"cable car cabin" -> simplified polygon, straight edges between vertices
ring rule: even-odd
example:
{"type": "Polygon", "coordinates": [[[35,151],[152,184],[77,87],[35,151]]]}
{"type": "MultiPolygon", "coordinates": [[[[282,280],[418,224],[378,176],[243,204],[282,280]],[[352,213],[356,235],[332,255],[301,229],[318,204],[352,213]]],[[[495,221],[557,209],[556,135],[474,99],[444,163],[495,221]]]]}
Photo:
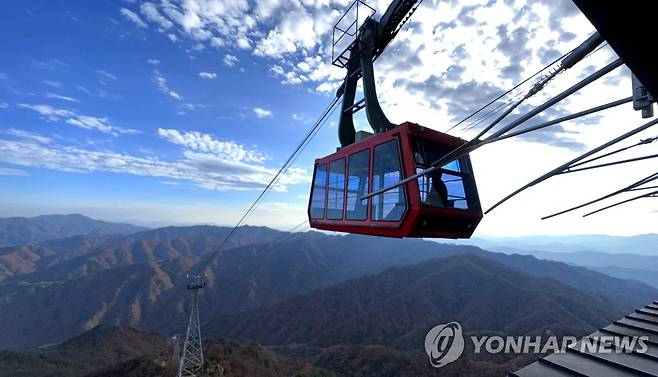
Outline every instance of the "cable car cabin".
{"type": "Polygon", "coordinates": [[[370,136],[363,140],[347,146],[328,156],[316,160],[308,211],[310,226],[317,229],[391,237],[469,238],[483,216],[470,160],[467,156],[446,165],[430,176],[423,176],[418,179],[368,199],[359,199],[369,193],[389,186],[428,167],[432,163],[462,144],[464,140],[407,122],[384,133],[370,136]]]}

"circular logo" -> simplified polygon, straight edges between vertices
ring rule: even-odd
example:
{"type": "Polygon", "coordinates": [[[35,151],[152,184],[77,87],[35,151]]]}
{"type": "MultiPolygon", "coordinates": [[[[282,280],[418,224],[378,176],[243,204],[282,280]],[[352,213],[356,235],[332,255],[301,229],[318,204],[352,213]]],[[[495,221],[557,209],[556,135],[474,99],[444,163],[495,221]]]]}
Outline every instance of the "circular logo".
{"type": "Polygon", "coordinates": [[[464,340],[460,324],[456,322],[449,323],[436,326],[429,331],[425,339],[425,349],[430,361],[431,365],[436,368],[440,368],[457,360],[463,352],[464,348],[464,340]]]}

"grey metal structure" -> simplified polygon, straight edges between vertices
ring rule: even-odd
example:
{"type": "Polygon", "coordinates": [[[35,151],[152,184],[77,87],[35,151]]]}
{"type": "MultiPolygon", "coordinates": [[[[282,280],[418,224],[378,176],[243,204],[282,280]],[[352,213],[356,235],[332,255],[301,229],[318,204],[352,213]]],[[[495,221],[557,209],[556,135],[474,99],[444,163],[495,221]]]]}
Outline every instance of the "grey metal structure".
{"type": "Polygon", "coordinates": [[[543,358],[515,372],[509,372],[508,377],[590,377],[658,376],[658,302],[654,302],[595,332],[584,338],[596,338],[611,337],[620,339],[624,337],[648,337],[645,343],[647,347],[645,351],[635,347],[620,347],[619,352],[597,352],[587,347],[580,347],[580,342],[574,347],[568,347],[564,353],[556,353],[543,358]]]}
{"type": "Polygon", "coordinates": [[[204,362],[201,333],[200,327],[198,303],[199,299],[199,291],[205,287],[205,279],[200,275],[194,275],[189,281],[187,285],[187,290],[190,291],[192,298],[190,306],[190,314],[180,363],[178,377],[198,377],[203,369],[204,362]]]}
{"type": "Polygon", "coordinates": [[[181,356],[180,349],[180,341],[177,335],[175,335],[170,338],[172,349],[172,360],[178,365],[179,365],[181,356]]]}
{"type": "Polygon", "coordinates": [[[355,130],[352,115],[365,107],[368,121],[375,133],[385,132],[396,126],[388,120],[378,101],[374,76],[373,62],[377,59],[417,8],[421,1],[415,0],[394,0],[379,21],[373,19],[374,10],[360,0],[356,0],[334,26],[332,56],[333,64],[347,70],[344,82],[337,91],[336,97],[343,97],[338,130],[341,147],[355,143],[355,130]],[[335,48],[347,35],[356,37],[346,48],[338,53],[335,48]],[[364,99],[355,102],[358,80],[363,78],[363,85],[364,99]],[[340,26],[351,11],[355,13],[356,17],[345,29],[340,26]],[[359,14],[363,15],[364,10],[368,15],[360,25],[359,14]],[[359,8],[365,8],[360,14],[359,8]]]}

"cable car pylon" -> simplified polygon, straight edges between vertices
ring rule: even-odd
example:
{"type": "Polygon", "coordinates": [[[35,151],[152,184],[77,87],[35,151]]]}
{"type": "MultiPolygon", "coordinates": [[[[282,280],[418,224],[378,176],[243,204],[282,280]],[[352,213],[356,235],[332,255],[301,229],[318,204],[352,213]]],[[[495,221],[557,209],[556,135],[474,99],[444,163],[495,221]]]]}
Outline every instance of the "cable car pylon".
{"type": "Polygon", "coordinates": [[[188,280],[187,289],[191,294],[192,298],[190,305],[190,312],[183,349],[180,361],[179,368],[178,377],[200,377],[204,364],[203,350],[200,325],[199,316],[199,306],[198,308],[200,290],[204,288],[206,284],[204,277],[201,275],[194,275],[188,280]]]}

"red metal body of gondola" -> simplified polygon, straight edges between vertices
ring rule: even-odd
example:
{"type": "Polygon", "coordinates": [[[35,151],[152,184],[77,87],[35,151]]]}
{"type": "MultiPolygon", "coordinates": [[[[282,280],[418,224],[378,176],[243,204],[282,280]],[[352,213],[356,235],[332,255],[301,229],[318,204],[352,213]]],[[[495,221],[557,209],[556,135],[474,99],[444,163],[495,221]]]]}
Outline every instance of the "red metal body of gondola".
{"type": "Polygon", "coordinates": [[[408,122],[381,133],[342,148],[330,155],[316,160],[308,212],[311,227],[324,230],[391,237],[469,238],[483,217],[472,167],[468,155],[442,167],[437,175],[423,176],[404,185],[367,199],[360,199],[366,194],[391,185],[428,167],[431,163],[462,144],[464,140],[408,122]]]}

